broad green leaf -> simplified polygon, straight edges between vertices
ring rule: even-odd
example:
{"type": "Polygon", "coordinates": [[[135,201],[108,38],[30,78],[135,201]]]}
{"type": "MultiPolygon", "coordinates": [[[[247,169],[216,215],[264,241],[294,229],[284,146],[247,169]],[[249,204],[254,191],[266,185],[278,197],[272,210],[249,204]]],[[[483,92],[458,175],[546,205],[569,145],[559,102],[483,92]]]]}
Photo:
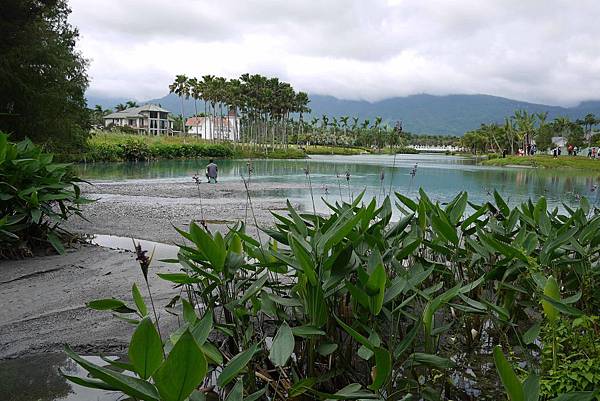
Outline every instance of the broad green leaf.
{"type": "Polygon", "coordinates": [[[289,234],[289,242],[295,258],[299,263],[301,268],[311,284],[312,285],[317,285],[317,278],[313,261],[309,251],[305,249],[301,242],[296,239],[293,234],[289,234]]]}
{"type": "Polygon", "coordinates": [[[264,388],[253,393],[244,398],[244,401],[255,401],[259,399],[263,396],[267,389],[267,387],[264,387],[264,388]]]}
{"type": "MultiPolygon", "coordinates": [[[[558,284],[555,278],[551,274],[548,278],[543,292],[546,297],[556,300],[560,300],[560,293],[558,284]]],[[[555,322],[559,315],[558,310],[554,307],[552,303],[546,300],[542,300],[542,304],[544,312],[546,316],[550,322],[555,322]]]]}
{"type": "Polygon", "coordinates": [[[493,194],[496,204],[496,205],[505,217],[508,217],[510,213],[510,209],[507,204],[501,196],[497,191],[495,189],[493,194]]]}
{"type": "Polygon", "coordinates": [[[187,274],[183,273],[157,273],[158,276],[163,279],[177,284],[194,284],[202,282],[200,278],[192,277],[187,274]]]}
{"type": "Polygon", "coordinates": [[[239,304],[243,304],[260,291],[266,282],[268,278],[268,274],[264,273],[261,277],[257,279],[248,287],[239,301],[239,304]]]}
{"type": "Polygon", "coordinates": [[[196,322],[197,318],[193,305],[185,299],[181,299],[183,310],[183,315],[184,321],[185,321],[191,325],[192,325],[196,322]]]}
{"type": "Polygon", "coordinates": [[[89,308],[97,310],[112,310],[121,313],[135,313],[136,311],[126,306],[124,302],[116,299],[102,299],[98,300],[90,301],[87,305],[89,308]]]}
{"type": "Polygon", "coordinates": [[[418,208],[418,204],[409,198],[397,192],[395,192],[396,197],[405,205],[411,210],[414,212],[416,212],[418,208]]]}
{"type": "Polygon", "coordinates": [[[295,398],[309,390],[311,390],[313,386],[317,383],[317,379],[313,377],[309,377],[300,380],[293,384],[289,390],[287,395],[291,398],[295,398]]]}
{"type": "Polygon", "coordinates": [[[523,334],[522,339],[523,337],[523,342],[527,345],[532,344],[539,336],[541,326],[539,322],[537,323],[536,323],[532,326],[523,334]]]}
{"type": "Polygon", "coordinates": [[[374,348],[375,360],[375,376],[373,382],[369,387],[371,389],[375,391],[379,390],[387,381],[392,371],[392,361],[391,354],[386,349],[381,347],[374,348]]]}
{"type": "Polygon", "coordinates": [[[326,334],[325,332],[313,326],[307,325],[303,325],[305,326],[297,326],[292,328],[292,331],[295,336],[304,337],[308,337],[324,335],[326,334]]]}
{"type": "Polygon", "coordinates": [[[412,353],[407,359],[406,363],[410,366],[414,366],[423,365],[435,368],[440,370],[444,370],[453,367],[454,363],[450,359],[441,357],[436,355],[424,353],[412,353]]]}
{"type": "Polygon", "coordinates": [[[377,265],[371,274],[366,284],[366,289],[370,299],[370,303],[371,313],[376,316],[379,315],[382,308],[385,294],[385,290],[387,279],[386,273],[384,268],[382,264],[377,264],[377,265]]]}
{"type": "Polygon", "coordinates": [[[75,376],[69,375],[65,373],[59,368],[61,375],[70,381],[81,386],[89,388],[105,390],[110,391],[119,391],[119,389],[115,387],[110,386],[104,382],[98,379],[86,378],[75,376]]]}
{"type": "Polygon", "coordinates": [[[243,399],[243,383],[242,378],[238,379],[233,387],[225,399],[225,401],[242,401],[243,399]]]}
{"type": "Polygon", "coordinates": [[[525,401],[539,401],[540,385],[540,380],[538,375],[531,373],[523,383],[523,388],[525,399],[525,401]]]}
{"type": "Polygon", "coordinates": [[[167,358],[153,376],[155,384],[163,401],[181,401],[187,398],[192,392],[203,380],[208,370],[207,360],[189,330],[186,330],[174,346],[167,358]]]}
{"type": "Polygon", "coordinates": [[[140,291],[135,283],[134,283],[132,287],[132,295],[136,306],[138,310],[138,311],[142,317],[146,316],[148,313],[147,307],[144,301],[140,291]]]}
{"type": "Polygon", "coordinates": [[[65,353],[82,367],[89,372],[91,376],[104,382],[109,386],[117,389],[130,396],[141,400],[150,401],[159,401],[159,394],[154,386],[150,383],[144,380],[129,376],[115,371],[111,369],[104,368],[90,362],[76,354],[67,346],[65,349],[65,353]]]}
{"type": "Polygon", "coordinates": [[[368,338],[362,335],[355,330],[340,319],[334,314],[333,316],[343,329],[358,342],[366,347],[372,351],[374,351],[375,347],[368,339],[368,338]]]}
{"type": "Polygon", "coordinates": [[[162,341],[154,325],[149,317],[145,317],[138,325],[132,337],[129,345],[128,356],[135,370],[142,379],[146,379],[153,375],[163,361],[163,354],[162,341]]]}
{"type": "Polygon", "coordinates": [[[440,235],[448,241],[457,246],[459,241],[456,228],[452,226],[445,216],[442,216],[443,211],[439,211],[440,214],[432,213],[431,218],[432,226],[436,234],[440,235]]]}
{"type": "Polygon", "coordinates": [[[320,345],[317,347],[317,351],[320,355],[325,356],[327,356],[334,352],[338,348],[338,344],[334,343],[325,343],[320,345]]]}
{"type": "Polygon", "coordinates": [[[500,346],[496,346],[493,351],[495,364],[506,392],[510,401],[526,401],[522,384],[516,375],[514,371],[504,356],[504,355],[500,346]]]}
{"type": "Polygon", "coordinates": [[[191,331],[198,345],[202,346],[206,341],[212,329],[213,325],[213,317],[212,310],[207,310],[203,318],[195,323],[191,331]]]}
{"type": "Polygon", "coordinates": [[[542,294],[541,298],[543,303],[544,301],[547,305],[551,306],[556,313],[561,312],[565,314],[577,317],[585,314],[578,309],[567,304],[563,302],[565,301],[555,299],[543,294],[542,294]]]}
{"type": "Polygon", "coordinates": [[[244,369],[258,350],[259,343],[256,343],[248,349],[238,354],[230,360],[224,368],[219,375],[217,379],[217,385],[220,387],[224,387],[234,379],[239,373],[243,369],[244,369]]]}
{"type": "Polygon", "coordinates": [[[217,347],[210,342],[206,341],[208,342],[203,343],[200,347],[205,356],[208,360],[208,362],[214,364],[218,366],[223,364],[223,357],[221,353],[217,347]]]}
{"type": "Polygon", "coordinates": [[[295,343],[294,336],[291,329],[287,323],[283,322],[279,328],[274,338],[269,355],[269,359],[273,362],[275,366],[284,366],[293,352],[295,343]]]}
{"type": "Polygon", "coordinates": [[[47,234],[47,238],[50,243],[55,250],[62,256],[65,252],[64,246],[58,237],[54,232],[50,231],[47,234]]]}

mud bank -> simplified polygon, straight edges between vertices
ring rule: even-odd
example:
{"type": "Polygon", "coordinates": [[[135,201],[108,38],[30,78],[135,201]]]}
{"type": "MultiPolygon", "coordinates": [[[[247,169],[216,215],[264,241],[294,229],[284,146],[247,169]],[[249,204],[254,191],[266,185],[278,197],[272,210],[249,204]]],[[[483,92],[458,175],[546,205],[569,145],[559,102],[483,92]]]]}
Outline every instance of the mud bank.
{"type": "MultiPolygon", "coordinates": [[[[90,245],[84,245],[63,255],[44,256],[14,261],[0,261],[0,359],[35,353],[60,351],[66,343],[85,354],[120,354],[125,352],[133,327],[107,313],[89,310],[85,305],[89,300],[112,297],[131,300],[131,285],[136,281],[147,297],[141,273],[133,253],[108,249],[90,245]]],[[[278,187],[270,183],[251,183],[252,208],[247,202],[246,190],[242,182],[200,186],[201,199],[194,183],[177,183],[158,181],[130,181],[119,183],[99,183],[81,187],[86,197],[99,200],[83,207],[87,221],[77,217],[64,226],[71,231],[88,234],[109,234],[167,243],[180,242],[181,238],[172,226],[186,228],[192,220],[205,219],[212,230],[223,230],[238,221],[246,221],[251,234],[256,232],[255,219],[261,225],[269,225],[272,221],[271,211],[285,210],[285,198],[277,196],[278,187]]],[[[172,286],[155,276],[156,272],[175,271],[178,267],[154,261],[151,276],[151,286],[157,308],[161,310],[174,294],[172,286]]],[[[161,324],[176,324],[172,316],[161,312],[161,324]]]]}

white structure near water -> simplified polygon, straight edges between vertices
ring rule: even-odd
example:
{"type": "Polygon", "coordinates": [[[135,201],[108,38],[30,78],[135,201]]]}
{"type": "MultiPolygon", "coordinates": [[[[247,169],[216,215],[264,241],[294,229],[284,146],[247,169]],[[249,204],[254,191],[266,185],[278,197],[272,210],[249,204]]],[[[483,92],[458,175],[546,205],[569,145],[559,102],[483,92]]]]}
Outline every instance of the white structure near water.
{"type": "Polygon", "coordinates": [[[239,141],[239,120],[233,111],[226,116],[189,117],[186,121],[186,126],[188,135],[196,136],[203,139],[213,140],[222,140],[239,141]]]}
{"type": "Polygon", "coordinates": [[[128,127],[136,130],[138,134],[165,135],[169,135],[173,134],[173,120],[169,115],[169,111],[155,104],[147,104],[142,106],[128,108],[124,110],[109,114],[104,117],[104,123],[105,127],[128,127]]]}

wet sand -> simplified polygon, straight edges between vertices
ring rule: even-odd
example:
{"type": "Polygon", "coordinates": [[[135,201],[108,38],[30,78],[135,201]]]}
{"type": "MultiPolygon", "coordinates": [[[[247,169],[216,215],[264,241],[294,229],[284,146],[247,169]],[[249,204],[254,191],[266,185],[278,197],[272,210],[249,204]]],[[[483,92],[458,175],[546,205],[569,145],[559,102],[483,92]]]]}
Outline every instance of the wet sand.
{"type": "MultiPolygon", "coordinates": [[[[90,300],[113,297],[131,301],[131,286],[136,281],[146,296],[143,278],[133,253],[108,249],[91,245],[82,245],[64,255],[41,256],[15,261],[0,261],[0,359],[35,353],[60,351],[67,342],[79,352],[87,354],[116,354],[126,352],[126,345],[133,331],[133,326],[114,317],[110,313],[89,310],[85,305],[90,300]]],[[[241,181],[212,185],[200,184],[201,200],[195,183],[172,183],[158,180],[146,182],[101,183],[81,186],[85,196],[99,201],[84,206],[84,215],[88,221],[76,217],[64,225],[70,231],[85,234],[108,234],[167,243],[179,243],[181,238],[173,227],[186,228],[192,220],[201,220],[203,216],[211,230],[225,230],[236,222],[246,220],[249,234],[255,234],[254,218],[262,226],[273,222],[271,211],[285,213],[285,199],[276,196],[281,186],[270,183],[250,183],[252,208],[247,207],[245,187],[241,181]]],[[[159,310],[176,294],[171,285],[155,276],[155,272],[176,271],[177,266],[154,261],[151,276],[151,286],[156,305],[159,310]]],[[[173,326],[176,322],[171,315],[161,312],[162,324],[173,326]]],[[[303,188],[303,182],[299,184],[286,187],[303,188]]]]}

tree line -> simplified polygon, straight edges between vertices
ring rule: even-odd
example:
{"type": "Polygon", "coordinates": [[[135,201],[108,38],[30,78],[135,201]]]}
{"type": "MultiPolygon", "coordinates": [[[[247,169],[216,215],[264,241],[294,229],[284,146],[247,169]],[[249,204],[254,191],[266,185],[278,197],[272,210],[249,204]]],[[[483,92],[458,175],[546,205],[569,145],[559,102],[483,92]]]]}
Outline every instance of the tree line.
{"type": "Polygon", "coordinates": [[[512,154],[518,153],[519,149],[525,150],[534,143],[539,151],[546,151],[557,146],[551,139],[555,137],[565,137],[567,145],[580,148],[600,145],[600,135],[594,132],[594,127],[600,124],[600,119],[596,118],[594,114],[587,114],[584,118],[573,121],[567,117],[558,117],[549,122],[547,118],[547,113],[530,113],[524,110],[517,110],[513,115],[505,118],[503,124],[483,124],[477,129],[466,133],[460,141],[460,145],[474,153],[496,152],[500,153],[505,152],[512,154]]]}

